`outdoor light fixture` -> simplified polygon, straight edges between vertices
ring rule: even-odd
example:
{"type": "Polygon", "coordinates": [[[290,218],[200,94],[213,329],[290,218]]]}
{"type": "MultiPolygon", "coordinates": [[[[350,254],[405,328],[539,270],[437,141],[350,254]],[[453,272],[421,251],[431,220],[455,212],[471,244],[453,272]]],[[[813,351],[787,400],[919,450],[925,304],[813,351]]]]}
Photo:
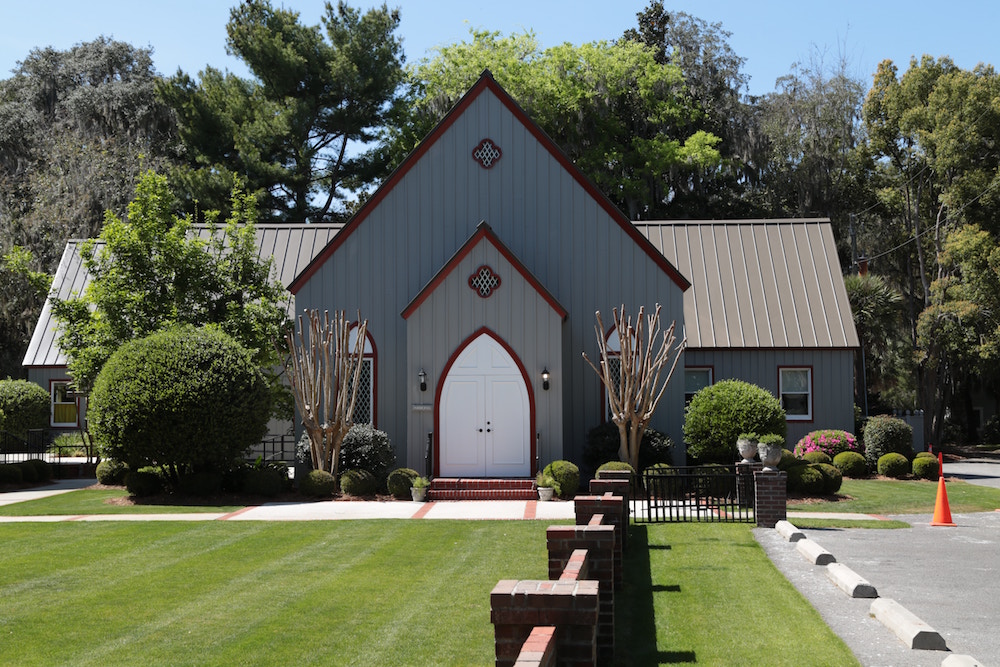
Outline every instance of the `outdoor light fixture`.
{"type": "Polygon", "coordinates": [[[426,391],[427,387],[426,378],[426,373],[422,367],[418,373],[420,392],[426,391]]]}
{"type": "Polygon", "coordinates": [[[542,378],[543,382],[542,386],[543,390],[549,390],[550,384],[549,382],[550,378],[550,374],[547,368],[548,367],[544,367],[542,373],[542,378]]]}

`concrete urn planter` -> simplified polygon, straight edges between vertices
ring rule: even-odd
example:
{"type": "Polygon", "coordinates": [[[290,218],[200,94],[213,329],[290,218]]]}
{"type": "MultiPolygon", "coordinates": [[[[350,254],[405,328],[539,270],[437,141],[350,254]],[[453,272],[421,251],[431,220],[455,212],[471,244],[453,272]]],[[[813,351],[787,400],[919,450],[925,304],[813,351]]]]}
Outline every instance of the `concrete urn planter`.
{"type": "Polygon", "coordinates": [[[745,464],[752,463],[754,458],[758,451],[758,443],[756,440],[744,438],[737,439],[737,449],[742,458],[741,462],[745,464]]]}
{"type": "Polygon", "coordinates": [[[411,497],[413,501],[418,502],[423,502],[426,500],[427,488],[429,487],[411,487],[411,497]]]}
{"type": "Polygon", "coordinates": [[[777,471],[777,465],[781,460],[783,446],[779,443],[771,443],[759,442],[757,448],[760,459],[763,465],[763,469],[767,471],[777,471]]]}
{"type": "Polygon", "coordinates": [[[554,489],[551,487],[538,487],[538,493],[540,501],[551,501],[553,497],[554,493],[554,489]]]}

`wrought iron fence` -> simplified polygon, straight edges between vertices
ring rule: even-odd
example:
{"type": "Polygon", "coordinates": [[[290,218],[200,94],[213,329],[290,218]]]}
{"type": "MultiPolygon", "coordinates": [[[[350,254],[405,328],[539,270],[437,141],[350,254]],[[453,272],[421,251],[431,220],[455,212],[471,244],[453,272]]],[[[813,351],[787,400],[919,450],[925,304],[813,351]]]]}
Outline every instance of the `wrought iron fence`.
{"type": "Polygon", "coordinates": [[[46,452],[47,442],[32,431],[27,434],[29,438],[25,439],[5,431],[0,431],[0,463],[13,463],[40,457],[46,452]]]}
{"type": "Polygon", "coordinates": [[[737,523],[754,521],[754,480],[751,468],[734,464],[714,466],[694,466],[651,468],[643,472],[638,481],[638,488],[632,491],[633,515],[638,522],[656,523],[673,522],[724,522],[737,523]]]}

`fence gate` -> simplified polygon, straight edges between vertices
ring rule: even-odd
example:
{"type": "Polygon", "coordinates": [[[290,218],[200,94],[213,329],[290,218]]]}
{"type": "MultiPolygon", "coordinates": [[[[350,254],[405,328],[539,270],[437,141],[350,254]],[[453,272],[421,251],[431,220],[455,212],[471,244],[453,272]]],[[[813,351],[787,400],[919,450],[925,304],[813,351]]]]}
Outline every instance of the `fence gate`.
{"type": "Polygon", "coordinates": [[[636,521],[650,523],[679,522],[726,522],[737,523],[754,521],[754,485],[753,470],[748,466],[734,464],[724,465],[651,468],[644,471],[640,479],[640,487],[633,498],[633,515],[636,521]]]}

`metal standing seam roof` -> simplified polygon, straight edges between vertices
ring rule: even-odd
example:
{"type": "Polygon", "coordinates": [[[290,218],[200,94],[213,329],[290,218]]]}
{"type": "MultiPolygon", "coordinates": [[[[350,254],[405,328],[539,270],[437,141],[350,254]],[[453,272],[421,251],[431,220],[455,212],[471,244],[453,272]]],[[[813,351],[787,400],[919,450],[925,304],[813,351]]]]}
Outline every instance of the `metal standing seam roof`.
{"type": "MultiPolygon", "coordinates": [[[[330,241],[344,225],[340,224],[274,223],[276,224],[256,224],[256,234],[258,257],[273,257],[272,274],[285,288],[330,241]]],[[[81,294],[89,282],[89,274],[84,267],[79,251],[81,240],[70,240],[67,244],[53,280],[49,297],[45,301],[22,364],[26,367],[42,367],[65,366],[67,361],[56,341],[58,336],[57,323],[52,314],[50,299],[54,296],[64,300],[75,294],[81,294]]],[[[208,238],[208,228],[204,226],[195,226],[192,231],[202,238],[208,238]]],[[[294,311],[294,297],[290,297],[289,308],[290,316],[294,311]]],[[[217,229],[224,229],[221,224],[217,229]]]]}
{"type": "Polygon", "coordinates": [[[685,328],[690,349],[853,349],[859,346],[830,222],[826,219],[793,219],[787,220],[697,221],[642,221],[633,223],[693,285],[684,295],[685,328]]]}

